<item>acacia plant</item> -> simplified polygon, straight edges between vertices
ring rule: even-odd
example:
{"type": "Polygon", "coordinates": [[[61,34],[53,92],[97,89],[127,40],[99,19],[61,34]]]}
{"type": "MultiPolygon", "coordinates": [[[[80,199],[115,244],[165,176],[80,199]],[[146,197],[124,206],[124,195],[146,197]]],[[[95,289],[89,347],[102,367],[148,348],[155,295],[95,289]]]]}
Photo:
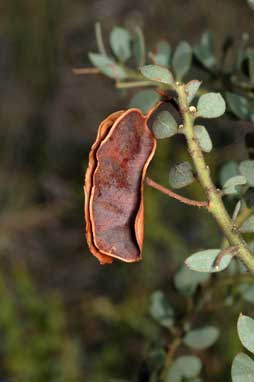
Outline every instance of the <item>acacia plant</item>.
{"type": "MultiPolygon", "coordinates": [[[[212,179],[212,169],[207,163],[206,157],[214,148],[206,126],[206,120],[221,117],[249,121],[250,132],[254,127],[251,123],[254,119],[254,48],[248,47],[248,37],[245,33],[236,47],[232,37],[225,38],[219,59],[214,52],[211,32],[205,32],[198,43],[193,47],[186,41],[181,41],[173,52],[168,41],[160,41],[153,51],[147,52],[141,28],[129,31],[121,27],[115,27],[110,34],[111,53],[105,47],[102,37],[101,27],[98,22],[95,29],[98,53],[88,53],[94,67],[74,69],[75,74],[99,73],[111,78],[117,89],[139,89],[131,99],[129,109],[112,114],[104,120],[100,126],[96,141],[90,153],[85,185],[86,203],[86,230],[88,243],[91,251],[102,263],[111,263],[114,257],[129,263],[141,259],[143,236],[143,188],[145,184],[193,208],[205,209],[217,222],[222,234],[221,248],[206,248],[190,255],[174,276],[173,287],[186,301],[186,311],[179,313],[160,289],[151,295],[150,313],[158,324],[167,330],[166,339],[151,349],[148,362],[148,376],[146,380],[153,381],[179,382],[187,381],[192,382],[203,381],[204,373],[202,367],[203,351],[215,343],[220,333],[215,325],[196,326],[192,318],[204,312],[208,304],[220,291],[224,308],[233,306],[235,295],[250,304],[254,304],[254,197],[254,160],[250,157],[240,162],[231,160],[222,167],[220,185],[212,179]],[[170,188],[166,188],[146,176],[146,168],[153,155],[157,139],[171,139],[178,134],[183,135],[190,160],[173,165],[169,172],[170,188]],[[192,200],[174,192],[196,181],[203,191],[204,200],[192,200]],[[152,124],[150,132],[146,124],[151,115],[152,124]],[[193,72],[200,73],[200,78],[190,78],[193,72]]],[[[254,381],[254,319],[239,312],[237,329],[241,344],[253,355],[243,352],[234,356],[231,372],[233,382],[254,381]]]]}

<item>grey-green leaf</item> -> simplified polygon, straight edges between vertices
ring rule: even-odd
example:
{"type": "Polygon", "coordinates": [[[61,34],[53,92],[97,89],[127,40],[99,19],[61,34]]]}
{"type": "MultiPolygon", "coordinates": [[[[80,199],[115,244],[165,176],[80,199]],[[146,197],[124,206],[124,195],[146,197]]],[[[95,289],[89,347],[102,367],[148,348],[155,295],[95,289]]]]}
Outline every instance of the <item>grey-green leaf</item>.
{"type": "Polygon", "coordinates": [[[153,81],[162,83],[164,84],[173,85],[174,81],[172,74],[167,68],[157,65],[147,65],[142,67],[141,66],[140,70],[144,77],[145,77],[153,81]]]}
{"type": "Polygon", "coordinates": [[[223,185],[225,184],[227,180],[234,176],[239,175],[239,171],[237,162],[231,160],[224,163],[220,171],[220,184],[223,185]]]}
{"type": "Polygon", "coordinates": [[[166,377],[165,382],[181,382],[186,379],[189,380],[189,379],[197,377],[200,373],[202,368],[202,364],[199,358],[194,356],[181,356],[175,360],[172,365],[166,377]]]}
{"type": "Polygon", "coordinates": [[[212,36],[210,32],[204,32],[201,37],[200,43],[194,48],[194,52],[197,59],[202,63],[205,68],[211,69],[216,66],[216,61],[217,61],[213,51],[213,45],[212,36]]]}
{"type": "Polygon", "coordinates": [[[202,82],[197,80],[191,80],[193,81],[189,81],[185,86],[185,91],[187,95],[187,100],[188,106],[194,98],[202,82]]]}
{"type": "Polygon", "coordinates": [[[192,58],[192,49],[188,42],[184,41],[183,41],[178,44],[178,45],[174,53],[172,60],[172,64],[174,72],[176,76],[177,80],[182,80],[182,79],[188,72],[191,66],[192,58]]]}
{"type": "Polygon", "coordinates": [[[114,54],[120,61],[125,62],[131,55],[131,36],[129,32],[125,29],[121,27],[114,27],[110,35],[110,44],[114,54]]]}
{"type": "Polygon", "coordinates": [[[206,152],[210,152],[211,151],[213,147],[211,139],[205,127],[201,125],[198,125],[194,126],[194,134],[197,140],[202,151],[206,152]]]}
{"type": "Polygon", "coordinates": [[[177,124],[173,116],[167,111],[161,111],[156,117],[153,124],[152,129],[154,134],[157,139],[161,139],[168,138],[176,134],[177,132],[177,124]]]}
{"type": "Polygon", "coordinates": [[[254,214],[252,215],[241,225],[240,230],[243,233],[254,233],[254,214]]]}
{"type": "Polygon", "coordinates": [[[194,350],[199,350],[207,348],[213,345],[217,340],[219,336],[219,330],[215,327],[211,326],[207,326],[199,329],[192,330],[187,333],[186,334],[183,340],[184,343],[191,348],[196,349],[194,350]]]}
{"type": "Polygon", "coordinates": [[[239,317],[237,324],[237,328],[239,337],[242,344],[246,349],[253,353],[254,353],[254,320],[250,317],[241,314],[239,317]]]}
{"type": "Polygon", "coordinates": [[[171,53],[171,48],[168,42],[166,41],[160,41],[156,46],[156,53],[154,56],[155,64],[167,67],[169,65],[171,53]]]}
{"type": "Polygon", "coordinates": [[[246,182],[247,182],[245,177],[241,175],[237,175],[233,177],[232,177],[226,181],[224,185],[223,186],[223,194],[227,195],[232,194],[237,194],[238,192],[238,186],[241,186],[246,184],[246,182]]]}
{"type": "Polygon", "coordinates": [[[146,49],[144,35],[142,30],[140,27],[136,27],[134,35],[134,39],[133,50],[136,61],[137,66],[139,67],[144,65],[146,60],[146,49]]]}
{"type": "Polygon", "coordinates": [[[221,271],[227,268],[230,263],[232,259],[232,255],[228,254],[225,254],[222,258],[220,262],[216,267],[215,262],[221,250],[219,249],[210,249],[208,250],[200,251],[193,254],[185,260],[185,264],[191,269],[195,271],[212,273],[221,271]]]}
{"type": "Polygon", "coordinates": [[[246,302],[254,304],[254,285],[252,284],[243,284],[239,286],[239,290],[242,295],[243,298],[246,302]]]}
{"type": "Polygon", "coordinates": [[[244,97],[240,95],[234,93],[228,92],[226,92],[226,100],[230,110],[235,116],[242,120],[246,120],[248,119],[249,111],[248,100],[244,97]]]}
{"type": "Polygon", "coordinates": [[[93,53],[89,53],[89,58],[93,65],[99,69],[102,73],[111,78],[118,79],[123,79],[127,77],[127,74],[125,70],[113,60],[101,54],[93,53]]]}
{"type": "Polygon", "coordinates": [[[132,98],[129,103],[129,107],[134,107],[138,108],[144,113],[145,113],[159,100],[160,96],[154,90],[150,89],[144,89],[146,90],[141,90],[136,93],[132,98]]]}
{"type": "Polygon", "coordinates": [[[253,382],[254,380],[254,363],[252,359],[247,355],[243,353],[239,353],[234,359],[232,365],[231,371],[232,381],[235,382],[253,382]]]}
{"type": "Polygon", "coordinates": [[[249,73],[250,79],[252,84],[254,84],[254,48],[249,48],[247,49],[247,53],[249,68],[249,73]]]}
{"type": "Polygon", "coordinates": [[[160,290],[154,292],[151,296],[150,313],[154,320],[155,320],[161,325],[165,327],[169,328],[173,325],[174,319],[174,313],[165,296],[160,290]]]}
{"type": "Polygon", "coordinates": [[[185,295],[192,295],[196,290],[198,286],[199,285],[209,280],[211,274],[207,273],[194,272],[184,265],[178,271],[175,275],[174,278],[174,284],[177,290],[178,290],[185,295]]]}
{"type": "Polygon", "coordinates": [[[177,189],[179,189],[189,185],[194,182],[194,178],[191,165],[190,163],[185,161],[172,167],[170,170],[169,175],[169,182],[172,188],[177,189]]]}
{"type": "Polygon", "coordinates": [[[248,184],[252,187],[254,187],[254,160],[245,160],[240,163],[239,168],[240,173],[246,178],[248,184]]]}
{"type": "Polygon", "coordinates": [[[254,10],[254,0],[247,0],[247,2],[251,9],[254,10]]]}
{"type": "Polygon", "coordinates": [[[197,106],[198,115],[201,117],[208,118],[215,118],[219,117],[225,113],[226,107],[225,101],[220,93],[211,93],[213,92],[202,95],[199,99],[197,106]]]}

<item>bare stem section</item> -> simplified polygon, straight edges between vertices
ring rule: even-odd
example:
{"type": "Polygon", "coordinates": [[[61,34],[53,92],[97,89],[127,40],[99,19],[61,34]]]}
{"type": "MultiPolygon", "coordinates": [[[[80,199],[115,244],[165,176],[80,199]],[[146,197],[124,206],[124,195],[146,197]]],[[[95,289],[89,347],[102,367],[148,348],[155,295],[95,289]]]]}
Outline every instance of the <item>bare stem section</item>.
{"type": "Polygon", "coordinates": [[[184,197],[161,185],[157,183],[148,177],[147,176],[146,181],[147,185],[163,193],[168,196],[177,200],[185,204],[192,206],[198,207],[202,207],[207,208],[208,206],[208,202],[204,201],[198,201],[194,200],[184,197]]]}
{"type": "Polygon", "coordinates": [[[238,248],[238,252],[236,256],[245,264],[250,273],[254,274],[254,258],[248,248],[247,244],[243,238],[238,228],[230,217],[224,206],[220,190],[216,189],[210,175],[210,170],[207,164],[206,164],[204,156],[196,139],[194,134],[193,127],[195,119],[195,112],[188,107],[184,84],[178,84],[176,88],[179,100],[179,105],[183,120],[183,130],[188,144],[189,152],[195,166],[200,183],[206,193],[208,200],[208,210],[213,216],[222,230],[230,245],[238,248]]]}

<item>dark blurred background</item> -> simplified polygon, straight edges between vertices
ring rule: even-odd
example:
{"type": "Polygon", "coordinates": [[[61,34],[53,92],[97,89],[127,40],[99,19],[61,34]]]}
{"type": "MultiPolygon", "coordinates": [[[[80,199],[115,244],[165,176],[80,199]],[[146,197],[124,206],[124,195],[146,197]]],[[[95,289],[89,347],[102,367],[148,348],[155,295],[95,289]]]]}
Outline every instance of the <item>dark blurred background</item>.
{"type": "MultiPolygon", "coordinates": [[[[149,315],[149,295],[157,288],[165,289],[171,281],[171,275],[184,258],[193,250],[219,244],[220,237],[217,227],[203,212],[181,205],[150,189],[145,190],[146,207],[144,259],[140,264],[129,265],[115,261],[111,266],[102,266],[89,254],[84,237],[83,204],[83,179],[89,149],[95,137],[98,124],[107,114],[126,107],[133,92],[119,93],[109,79],[97,75],[74,76],[71,68],[89,66],[87,51],[96,51],[94,24],[100,20],[106,37],[114,25],[138,24],[143,27],[148,47],[152,48],[158,39],[167,38],[173,47],[183,39],[195,44],[204,30],[212,30],[217,50],[226,34],[230,33],[237,38],[244,32],[254,33],[254,14],[243,0],[106,0],[0,0],[0,199],[1,222],[0,229],[0,381],[50,382],[63,381],[115,381],[132,380],[138,372],[151,344],[159,333],[149,315]]],[[[168,142],[159,143],[157,153],[150,170],[155,179],[167,184],[169,163],[173,160],[168,142]]],[[[232,343],[220,343],[226,365],[235,349],[232,343]]],[[[212,366],[215,373],[221,373],[223,366],[216,357],[212,366]]],[[[203,198],[199,190],[194,187],[189,191],[195,198],[203,198]]]]}

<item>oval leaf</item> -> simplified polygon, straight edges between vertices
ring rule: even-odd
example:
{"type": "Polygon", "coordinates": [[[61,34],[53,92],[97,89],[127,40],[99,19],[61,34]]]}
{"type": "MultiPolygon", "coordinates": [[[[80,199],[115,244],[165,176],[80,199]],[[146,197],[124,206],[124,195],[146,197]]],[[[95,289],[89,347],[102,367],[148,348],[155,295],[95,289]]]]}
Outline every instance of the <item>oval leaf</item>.
{"type": "Polygon", "coordinates": [[[166,41],[160,41],[156,46],[156,53],[154,56],[154,58],[155,64],[167,67],[169,64],[171,52],[171,48],[168,42],[166,41]]]}
{"type": "Polygon", "coordinates": [[[131,55],[131,51],[130,47],[131,41],[131,36],[129,32],[125,29],[121,27],[114,27],[110,35],[110,43],[112,50],[115,55],[120,61],[125,62],[131,55]]]}
{"type": "Polygon", "coordinates": [[[213,345],[217,340],[219,336],[219,330],[215,327],[212,326],[208,326],[203,328],[189,331],[185,336],[183,340],[185,344],[191,348],[198,350],[204,349],[209,347],[213,345]]]}
{"type": "Polygon", "coordinates": [[[192,57],[192,49],[190,45],[185,41],[181,41],[183,42],[180,42],[175,51],[173,56],[172,63],[173,69],[176,76],[177,80],[181,80],[184,76],[189,70],[191,65],[192,57]]]}
{"type": "Polygon", "coordinates": [[[223,186],[223,193],[226,195],[239,193],[237,187],[242,185],[246,184],[246,179],[244,176],[240,175],[237,175],[227,180],[225,184],[223,186]]]}
{"type": "Polygon", "coordinates": [[[254,320],[250,317],[241,314],[239,317],[237,325],[238,334],[241,342],[244,347],[251,352],[254,353],[254,320]]]}
{"type": "Polygon", "coordinates": [[[144,35],[142,30],[139,26],[135,28],[134,37],[133,50],[136,61],[137,66],[139,67],[144,65],[146,60],[146,49],[144,35]]]}
{"type": "Polygon", "coordinates": [[[175,360],[172,365],[167,376],[166,377],[166,382],[182,382],[182,380],[187,379],[191,379],[196,377],[200,374],[202,366],[202,364],[199,358],[194,356],[181,356],[175,360]]]}
{"type": "Polygon", "coordinates": [[[150,89],[144,89],[146,90],[141,90],[136,93],[132,98],[129,104],[130,108],[134,107],[139,109],[144,113],[146,113],[160,98],[160,96],[154,90],[150,89]]]}
{"type": "Polygon", "coordinates": [[[195,127],[194,125],[194,134],[197,140],[202,151],[206,152],[210,152],[212,149],[212,142],[210,137],[209,134],[204,126],[200,125],[196,125],[195,127]]]}
{"type": "Polygon", "coordinates": [[[170,71],[167,69],[161,66],[157,65],[147,65],[142,67],[141,66],[140,70],[144,77],[145,77],[153,81],[154,81],[170,85],[173,85],[174,81],[173,77],[170,71]]]}
{"type": "Polygon", "coordinates": [[[202,82],[197,80],[191,80],[193,81],[189,81],[185,86],[185,91],[187,95],[187,100],[188,106],[194,98],[202,82]]]}
{"type": "Polygon", "coordinates": [[[197,252],[193,254],[185,260],[185,264],[191,269],[195,271],[202,272],[207,272],[212,273],[221,271],[227,268],[229,264],[232,259],[232,255],[224,255],[221,260],[219,265],[215,267],[215,262],[218,256],[221,251],[220,249],[209,249],[211,250],[206,250],[198,252],[197,252]]]}
{"type": "Polygon", "coordinates": [[[220,171],[220,176],[219,174],[220,180],[220,184],[223,186],[229,178],[239,175],[238,165],[236,161],[231,160],[224,163],[220,171]]]}
{"type": "Polygon", "coordinates": [[[254,187],[254,160],[246,160],[242,162],[241,162],[239,166],[239,170],[241,174],[245,177],[248,183],[251,187],[254,187]]]}
{"type": "Polygon", "coordinates": [[[209,273],[204,273],[196,272],[191,270],[185,266],[182,266],[176,274],[175,273],[174,280],[174,284],[177,290],[181,292],[185,295],[192,295],[196,290],[198,286],[199,285],[209,280],[210,276],[209,273]]]}
{"type": "Polygon", "coordinates": [[[252,359],[247,355],[243,353],[239,353],[234,359],[232,365],[231,371],[232,381],[235,382],[253,382],[254,380],[254,363],[252,359]]]}
{"type": "Polygon", "coordinates": [[[240,293],[241,293],[244,300],[249,303],[254,303],[254,285],[252,284],[243,284],[239,286],[240,293]]]}
{"type": "Polygon", "coordinates": [[[198,116],[206,118],[215,118],[219,117],[225,113],[226,107],[225,101],[220,93],[209,93],[202,95],[199,99],[197,106],[198,116]]]}
{"type": "Polygon", "coordinates": [[[165,327],[169,328],[173,325],[174,319],[174,313],[165,296],[161,291],[155,291],[151,296],[150,314],[159,324],[165,327]]]}
{"type": "Polygon", "coordinates": [[[226,100],[230,110],[235,116],[242,120],[244,120],[248,119],[249,110],[248,109],[248,103],[247,99],[242,96],[233,93],[227,92],[226,95],[226,100]]]}
{"type": "Polygon", "coordinates": [[[171,168],[170,172],[169,173],[169,182],[172,188],[179,189],[189,185],[194,181],[194,178],[191,165],[189,162],[183,162],[179,164],[178,164],[171,168]]]}
{"type": "Polygon", "coordinates": [[[194,52],[196,57],[201,63],[205,68],[211,69],[216,65],[216,61],[217,61],[213,51],[213,47],[212,34],[209,32],[204,32],[201,37],[200,43],[194,48],[194,52]]]}
{"type": "Polygon", "coordinates": [[[254,215],[252,215],[241,225],[240,230],[243,233],[250,233],[254,232],[254,215]]]}
{"type": "Polygon", "coordinates": [[[152,129],[154,134],[157,139],[161,139],[168,138],[176,134],[177,132],[177,124],[173,116],[167,111],[161,111],[157,116],[153,124],[152,129]]]}
{"type": "Polygon", "coordinates": [[[89,53],[89,58],[93,65],[99,69],[102,73],[111,78],[118,79],[123,79],[127,77],[126,71],[119,65],[113,60],[101,54],[93,53],[89,53]]]}

